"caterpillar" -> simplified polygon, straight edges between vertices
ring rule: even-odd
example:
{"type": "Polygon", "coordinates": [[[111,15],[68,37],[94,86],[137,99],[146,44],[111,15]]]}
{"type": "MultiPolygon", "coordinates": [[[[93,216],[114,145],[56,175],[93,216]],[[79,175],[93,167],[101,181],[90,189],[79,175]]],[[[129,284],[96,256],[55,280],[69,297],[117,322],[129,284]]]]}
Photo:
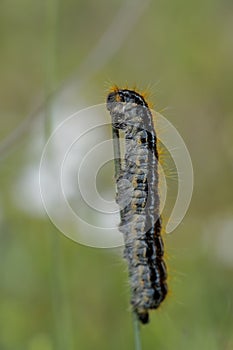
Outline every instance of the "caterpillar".
{"type": "Polygon", "coordinates": [[[164,260],[164,246],[161,231],[162,227],[160,213],[159,209],[160,205],[160,201],[158,189],[159,182],[158,175],[158,161],[157,138],[153,123],[152,114],[147,103],[142,95],[133,90],[125,89],[120,89],[116,87],[108,94],[106,106],[110,113],[112,120],[112,125],[114,136],[119,141],[119,131],[123,132],[125,147],[123,161],[120,161],[119,150],[119,144],[117,150],[117,157],[115,154],[116,170],[116,183],[117,191],[116,200],[120,208],[121,221],[118,229],[123,233],[125,246],[124,251],[124,257],[128,264],[128,269],[131,292],[131,304],[133,309],[141,323],[145,324],[149,322],[149,310],[158,308],[167,295],[167,269],[164,260]]]}

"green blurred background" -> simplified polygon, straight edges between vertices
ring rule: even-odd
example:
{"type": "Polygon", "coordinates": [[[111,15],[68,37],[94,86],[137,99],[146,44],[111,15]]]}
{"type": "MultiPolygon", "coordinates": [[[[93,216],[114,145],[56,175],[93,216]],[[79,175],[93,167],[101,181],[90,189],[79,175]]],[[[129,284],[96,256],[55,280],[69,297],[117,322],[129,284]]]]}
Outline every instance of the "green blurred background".
{"type": "Polygon", "coordinates": [[[228,0],[123,1],[57,0],[40,1],[20,0],[1,0],[0,7],[1,57],[0,71],[1,131],[0,156],[1,195],[0,204],[0,350],[134,349],[133,333],[130,310],[126,267],[118,251],[84,247],[70,240],[57,231],[45,214],[32,199],[38,175],[38,166],[42,150],[48,136],[54,126],[51,115],[59,114],[61,120],[80,108],[104,102],[107,88],[113,83],[145,88],[150,86],[155,109],[162,112],[180,132],[191,154],[195,177],[193,198],[187,214],[181,225],[166,240],[168,256],[170,295],[159,310],[152,314],[150,324],[142,328],[141,334],[143,349],[233,349],[233,190],[232,186],[233,164],[233,2],[228,0]],[[28,193],[32,202],[28,206],[28,193]]]}

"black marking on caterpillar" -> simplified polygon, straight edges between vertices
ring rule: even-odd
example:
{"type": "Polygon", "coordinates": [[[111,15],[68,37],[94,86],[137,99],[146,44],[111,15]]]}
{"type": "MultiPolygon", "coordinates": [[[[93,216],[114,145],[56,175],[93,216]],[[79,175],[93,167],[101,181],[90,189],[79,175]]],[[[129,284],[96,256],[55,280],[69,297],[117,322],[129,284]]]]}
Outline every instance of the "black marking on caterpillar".
{"type": "Polygon", "coordinates": [[[159,209],[160,201],[158,191],[158,162],[157,139],[152,120],[152,115],[147,103],[141,95],[132,90],[115,88],[107,97],[107,109],[111,112],[113,131],[118,139],[120,130],[124,131],[125,141],[125,148],[124,163],[115,168],[119,170],[116,175],[117,189],[117,202],[121,209],[121,221],[119,229],[123,233],[125,244],[124,256],[128,263],[129,276],[131,291],[131,304],[139,319],[143,323],[149,323],[149,309],[157,309],[166,296],[167,292],[167,271],[163,256],[164,254],[164,247],[161,232],[161,219],[159,209]]]}

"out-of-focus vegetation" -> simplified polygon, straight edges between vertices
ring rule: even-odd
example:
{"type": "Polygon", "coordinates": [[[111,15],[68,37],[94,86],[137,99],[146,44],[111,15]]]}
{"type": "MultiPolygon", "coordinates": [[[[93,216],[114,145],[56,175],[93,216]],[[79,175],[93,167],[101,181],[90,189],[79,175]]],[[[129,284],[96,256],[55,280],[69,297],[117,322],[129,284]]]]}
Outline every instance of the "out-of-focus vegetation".
{"type": "MultiPolygon", "coordinates": [[[[126,268],[117,251],[84,247],[73,242],[59,233],[46,216],[34,207],[33,201],[27,205],[27,191],[33,194],[33,185],[26,169],[36,168],[32,175],[37,186],[39,160],[46,138],[43,113],[36,111],[44,105],[49,92],[55,91],[57,113],[66,116],[82,107],[104,102],[108,81],[121,85],[126,83],[144,88],[152,84],[152,98],[158,111],[165,109],[163,113],[176,127],[182,135],[191,154],[195,178],[193,198],[185,219],[172,235],[166,238],[171,293],[161,309],[153,313],[150,324],[142,328],[142,343],[144,349],[178,349],[233,350],[233,191],[232,187],[233,167],[233,35],[233,2],[228,0],[134,2],[118,1],[61,1],[51,0],[47,2],[8,0],[0,3],[1,59],[0,70],[1,132],[1,146],[0,253],[0,350],[117,349],[134,349],[126,268]],[[98,41],[111,24],[121,6],[130,14],[135,6],[144,6],[131,31],[126,32],[113,56],[105,57],[105,49],[96,59],[94,69],[87,59],[98,41]],[[33,121],[18,131],[15,142],[5,143],[6,138],[30,115],[36,115],[33,121]],[[25,191],[18,190],[23,182],[25,191]],[[39,137],[37,148],[33,142],[39,137]]],[[[114,35],[105,42],[106,50],[114,43],[114,35]]]]}

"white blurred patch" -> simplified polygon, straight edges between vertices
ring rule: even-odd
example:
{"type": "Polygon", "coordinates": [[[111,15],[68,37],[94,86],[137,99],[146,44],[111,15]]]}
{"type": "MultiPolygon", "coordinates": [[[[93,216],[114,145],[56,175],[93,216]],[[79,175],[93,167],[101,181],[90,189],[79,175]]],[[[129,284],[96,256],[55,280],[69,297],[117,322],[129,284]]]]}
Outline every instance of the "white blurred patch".
{"type": "MultiPolygon", "coordinates": [[[[45,145],[47,141],[45,137],[45,124],[43,112],[38,113],[38,117],[34,124],[34,126],[31,130],[31,134],[29,138],[27,156],[29,160],[29,164],[24,168],[20,172],[16,182],[12,187],[11,195],[15,205],[21,210],[33,216],[42,217],[48,216],[42,202],[39,184],[39,168],[41,156],[45,145]]],[[[56,206],[56,187],[52,169],[63,151],[64,145],[68,143],[70,139],[76,132],[75,128],[67,130],[66,134],[63,134],[63,138],[56,141],[53,145],[53,154],[48,168],[44,173],[44,178],[50,189],[47,196],[48,201],[53,205],[56,206]]],[[[57,126],[73,113],[77,104],[84,106],[84,100],[79,102],[75,101],[75,104],[68,99],[64,90],[53,103],[53,107],[51,111],[52,117],[50,118],[51,126],[51,133],[55,130],[57,126]]],[[[69,164],[64,175],[64,184],[65,182],[68,197],[75,196],[74,185],[75,166],[80,159],[79,159],[82,152],[82,145],[79,143],[79,152],[71,155],[73,159],[69,164]]],[[[56,209],[60,212],[60,207],[56,209]]]]}
{"type": "MultiPolygon", "coordinates": [[[[55,108],[56,114],[53,110],[51,121],[53,133],[49,140],[49,145],[46,150],[46,155],[44,163],[40,168],[41,157],[47,140],[43,138],[45,125],[39,120],[32,131],[28,147],[28,157],[31,161],[20,173],[16,182],[12,188],[12,197],[15,204],[19,209],[32,216],[43,217],[49,216],[56,226],[65,234],[74,240],[83,243],[90,237],[91,242],[97,241],[100,246],[109,245],[112,240],[117,241],[116,245],[122,244],[122,235],[118,232],[119,216],[119,209],[115,202],[115,191],[106,184],[105,189],[108,200],[103,199],[96,191],[96,177],[99,168],[112,158],[112,140],[107,146],[106,139],[111,138],[111,129],[109,125],[110,118],[106,118],[107,112],[105,106],[83,110],[71,116],[66,113],[63,105],[63,109],[55,108]],[[83,166],[83,160],[91,153],[93,157],[87,162],[87,166],[83,166]],[[103,144],[100,152],[95,151],[97,146],[103,144]],[[79,176],[81,166],[82,184],[79,176]],[[100,206],[100,202],[105,205],[104,210],[100,206]],[[43,201],[40,184],[43,189],[43,201]],[[88,195],[89,202],[85,201],[88,195]],[[95,200],[98,194],[98,201],[95,200]],[[64,113],[65,117],[60,114],[64,113]]],[[[110,175],[114,176],[114,166],[110,175]]]]}

